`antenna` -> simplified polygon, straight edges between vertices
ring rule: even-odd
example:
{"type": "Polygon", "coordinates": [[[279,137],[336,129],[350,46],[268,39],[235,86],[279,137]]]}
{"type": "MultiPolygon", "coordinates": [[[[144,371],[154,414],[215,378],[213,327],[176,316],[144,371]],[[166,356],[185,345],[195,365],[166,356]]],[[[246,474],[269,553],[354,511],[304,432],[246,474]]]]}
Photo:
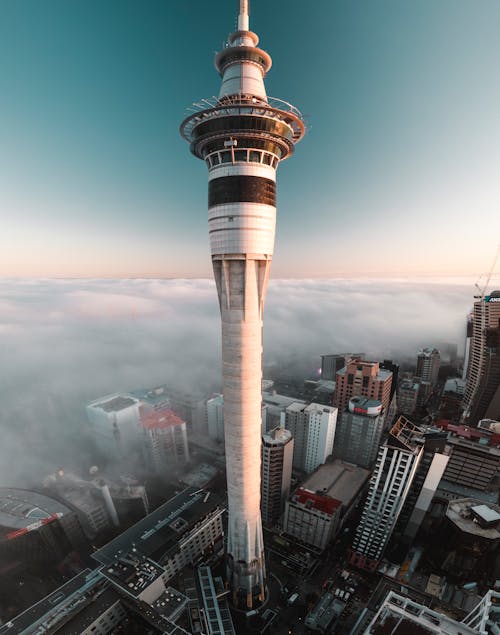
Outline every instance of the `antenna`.
{"type": "Polygon", "coordinates": [[[238,31],[249,31],[249,0],[240,0],[240,9],[238,19],[238,31]]]}
{"type": "Polygon", "coordinates": [[[475,295],[474,298],[479,299],[483,299],[487,290],[491,277],[494,272],[495,267],[497,261],[500,254],[500,243],[497,247],[496,254],[489,272],[487,275],[486,280],[482,288],[479,286],[479,282],[484,274],[481,275],[475,285],[479,292],[479,295],[475,295]]]}

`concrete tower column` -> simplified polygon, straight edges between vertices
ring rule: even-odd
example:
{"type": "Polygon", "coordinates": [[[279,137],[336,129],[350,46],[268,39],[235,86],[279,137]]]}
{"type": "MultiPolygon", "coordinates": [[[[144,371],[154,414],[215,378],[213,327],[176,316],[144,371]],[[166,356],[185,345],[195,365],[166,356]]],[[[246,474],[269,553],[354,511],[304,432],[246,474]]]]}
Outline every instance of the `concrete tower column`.
{"type": "Polygon", "coordinates": [[[264,78],[272,63],[269,55],[257,47],[259,37],[248,29],[248,0],[240,0],[238,31],[230,35],[228,45],[216,56],[215,65],[222,79],[220,96],[195,104],[200,110],[182,123],[181,134],[189,142],[192,153],[206,161],[209,170],[208,219],[211,254],[221,313],[225,442],[228,494],[227,578],[235,606],[249,608],[265,600],[265,568],[260,506],[261,452],[261,403],[263,307],[274,246],[276,211],[276,170],[279,163],[293,152],[294,144],[302,138],[305,130],[300,112],[286,102],[266,97],[264,78]]]}

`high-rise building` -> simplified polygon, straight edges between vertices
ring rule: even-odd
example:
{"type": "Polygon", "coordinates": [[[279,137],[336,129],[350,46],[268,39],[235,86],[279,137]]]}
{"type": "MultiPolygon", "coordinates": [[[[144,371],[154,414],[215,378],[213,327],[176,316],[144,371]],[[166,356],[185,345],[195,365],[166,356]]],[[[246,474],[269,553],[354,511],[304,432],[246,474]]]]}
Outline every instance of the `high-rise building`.
{"type": "Polygon", "coordinates": [[[86,407],[87,417],[92,428],[97,446],[104,453],[113,458],[122,459],[127,457],[140,447],[140,428],[139,423],[141,402],[136,398],[129,395],[113,394],[94,401],[86,407]]]}
{"type": "Polygon", "coordinates": [[[271,66],[271,57],[257,46],[258,36],[249,30],[248,0],[241,0],[237,31],[229,36],[228,45],[216,55],[215,64],[223,80],[218,97],[201,101],[195,106],[199,109],[181,124],[181,134],[190,144],[191,153],[206,162],[209,172],[209,232],[212,258],[222,320],[222,355],[228,504],[227,576],[234,604],[248,607],[265,600],[265,569],[260,507],[262,341],[263,307],[274,246],[276,211],[276,170],[280,162],[292,154],[295,145],[304,135],[305,127],[299,111],[285,102],[267,97],[263,79],[271,66]]]}
{"type": "Polygon", "coordinates": [[[266,432],[276,427],[284,427],[285,424],[286,410],[291,404],[296,403],[301,404],[305,406],[307,402],[303,400],[276,393],[276,391],[270,392],[263,392],[261,397],[266,408],[266,432]]]}
{"type": "Polygon", "coordinates": [[[157,474],[164,474],[183,466],[189,459],[189,454],[186,425],[170,408],[159,410],[154,410],[140,418],[144,437],[144,447],[147,458],[157,474]]]}
{"type": "Polygon", "coordinates": [[[335,457],[362,467],[371,468],[377,456],[379,449],[384,428],[384,416],[381,402],[363,397],[353,397],[349,402],[348,409],[343,413],[336,427],[334,446],[334,453],[335,457]]]}
{"type": "Polygon", "coordinates": [[[310,473],[326,461],[327,457],[332,453],[337,419],[337,408],[314,403],[307,405],[296,402],[287,407],[285,413],[285,427],[292,433],[294,441],[293,464],[294,468],[310,473]]]}
{"type": "Polygon", "coordinates": [[[464,357],[462,373],[462,379],[467,381],[468,375],[468,370],[470,359],[470,350],[472,341],[473,333],[473,311],[467,315],[466,328],[466,332],[464,348],[464,357]]]}
{"type": "Polygon", "coordinates": [[[224,443],[224,405],[223,396],[219,394],[207,401],[207,410],[208,432],[209,437],[218,443],[224,443]]]}
{"type": "Polygon", "coordinates": [[[350,399],[355,396],[363,396],[372,399],[376,399],[382,403],[384,413],[388,412],[391,400],[392,372],[385,369],[381,369],[379,362],[370,362],[359,359],[355,359],[348,362],[344,368],[337,372],[336,379],[336,385],[334,399],[334,403],[341,415],[347,408],[350,399]]]}
{"type": "Polygon", "coordinates": [[[419,381],[417,379],[407,378],[403,378],[398,388],[397,396],[398,398],[398,407],[400,412],[405,415],[409,416],[413,414],[417,408],[420,385],[419,381]]]}
{"type": "Polygon", "coordinates": [[[391,360],[385,359],[380,364],[380,369],[390,371],[392,374],[391,386],[390,397],[392,401],[397,389],[398,383],[400,366],[391,360]]]}
{"type": "Polygon", "coordinates": [[[376,570],[403,507],[423,452],[422,431],[402,415],[391,429],[386,441],[379,451],[375,468],[370,481],[369,490],[360,521],[357,528],[350,553],[350,561],[354,566],[371,571],[376,570]]]}
{"type": "Polygon", "coordinates": [[[500,418],[500,403],[498,405],[499,409],[497,413],[489,409],[491,403],[494,399],[500,384],[500,290],[485,296],[474,303],[473,314],[473,331],[468,369],[468,378],[463,402],[464,406],[464,418],[469,425],[477,425],[478,421],[486,416],[493,419],[500,418]]]}
{"type": "Polygon", "coordinates": [[[333,354],[321,355],[321,379],[325,381],[331,381],[335,382],[336,378],[336,373],[340,370],[352,359],[361,359],[364,354],[362,353],[337,353],[333,354]]]}
{"type": "Polygon", "coordinates": [[[271,526],[279,522],[284,510],[285,503],[290,493],[293,452],[293,438],[291,432],[283,428],[278,427],[264,434],[262,438],[262,480],[261,484],[262,492],[261,502],[262,520],[265,525],[271,526]]]}
{"type": "Polygon", "coordinates": [[[434,386],[437,384],[438,376],[440,365],[440,352],[436,349],[425,348],[420,351],[417,357],[416,377],[420,378],[422,382],[426,382],[434,386]]]}

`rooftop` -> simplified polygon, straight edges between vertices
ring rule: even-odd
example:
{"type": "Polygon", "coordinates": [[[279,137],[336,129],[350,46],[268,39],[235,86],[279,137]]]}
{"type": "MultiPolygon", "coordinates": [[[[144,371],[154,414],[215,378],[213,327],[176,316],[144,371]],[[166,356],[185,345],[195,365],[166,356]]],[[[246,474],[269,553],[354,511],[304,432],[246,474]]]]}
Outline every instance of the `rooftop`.
{"type": "Polygon", "coordinates": [[[391,591],[363,635],[477,635],[477,631],[467,626],[431,609],[391,591]]]}
{"type": "Polygon", "coordinates": [[[137,597],[151,584],[162,575],[164,569],[151,560],[133,551],[120,557],[111,564],[101,569],[102,575],[129,594],[135,597],[137,597]]]}
{"type": "Polygon", "coordinates": [[[161,408],[163,409],[153,411],[145,415],[141,416],[140,422],[143,427],[148,430],[154,430],[165,429],[181,425],[185,423],[182,419],[175,414],[170,408],[161,408]]]}
{"type": "Polygon", "coordinates": [[[349,507],[351,503],[370,476],[370,471],[341,461],[337,459],[331,463],[326,463],[315,470],[303,484],[294,492],[292,501],[330,515],[342,505],[349,507]]]}
{"type": "Polygon", "coordinates": [[[106,545],[92,554],[93,558],[102,564],[108,565],[129,552],[135,547],[138,553],[161,563],[163,559],[176,549],[180,538],[199,521],[217,509],[222,509],[222,501],[217,495],[192,487],[188,487],[165,503],[153,512],[129,528],[106,545]]]}
{"type": "Polygon", "coordinates": [[[88,407],[97,408],[102,410],[108,413],[121,411],[138,403],[138,400],[133,397],[121,395],[117,394],[118,395],[111,395],[92,402],[88,407]]]}
{"type": "Polygon", "coordinates": [[[391,429],[385,444],[392,447],[401,447],[409,452],[416,453],[421,449],[424,437],[423,438],[424,431],[405,417],[401,415],[391,429]]]}
{"type": "Polygon", "coordinates": [[[0,488],[0,528],[4,528],[4,530],[15,530],[30,529],[32,525],[39,523],[45,524],[60,517],[72,513],[70,509],[58,501],[45,495],[33,491],[14,488],[0,488]]]}
{"type": "Polygon", "coordinates": [[[263,442],[267,445],[283,445],[289,442],[293,438],[292,433],[288,430],[284,428],[277,427],[263,434],[262,437],[263,442]]]}
{"type": "Polygon", "coordinates": [[[321,632],[326,632],[332,621],[342,613],[346,605],[345,603],[337,598],[336,599],[332,593],[326,592],[319,600],[307,616],[305,620],[305,625],[312,629],[320,628],[321,632]]]}
{"type": "Polygon", "coordinates": [[[475,499],[468,498],[451,501],[448,505],[446,516],[451,522],[463,532],[487,540],[500,541],[500,532],[498,527],[500,518],[500,507],[492,504],[487,505],[478,503],[475,499]],[[483,518],[485,522],[478,522],[482,520],[483,518]]]}
{"type": "Polygon", "coordinates": [[[290,397],[276,393],[275,391],[271,392],[265,392],[265,390],[262,394],[262,398],[264,403],[272,406],[276,406],[280,408],[285,408],[289,406],[294,403],[306,405],[305,401],[295,398],[290,397]]]}

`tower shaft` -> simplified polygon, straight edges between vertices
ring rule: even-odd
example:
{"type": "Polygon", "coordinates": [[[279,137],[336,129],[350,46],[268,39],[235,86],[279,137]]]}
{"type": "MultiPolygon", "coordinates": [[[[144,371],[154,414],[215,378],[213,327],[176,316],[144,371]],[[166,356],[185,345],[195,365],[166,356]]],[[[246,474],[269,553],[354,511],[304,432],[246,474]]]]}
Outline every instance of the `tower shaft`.
{"type": "Polygon", "coordinates": [[[259,37],[248,29],[248,0],[240,0],[238,30],[229,36],[229,45],[216,56],[215,63],[222,79],[219,97],[198,106],[200,111],[188,117],[181,125],[181,134],[190,144],[192,153],[206,161],[209,170],[208,219],[211,254],[221,313],[225,444],[228,493],[227,579],[235,605],[249,608],[265,599],[265,565],[260,506],[261,456],[261,401],[263,308],[273,251],[276,219],[276,170],[279,162],[291,154],[295,143],[302,138],[305,130],[300,113],[292,106],[280,100],[271,100],[267,97],[263,80],[272,63],[269,55],[257,47],[259,37]]]}

